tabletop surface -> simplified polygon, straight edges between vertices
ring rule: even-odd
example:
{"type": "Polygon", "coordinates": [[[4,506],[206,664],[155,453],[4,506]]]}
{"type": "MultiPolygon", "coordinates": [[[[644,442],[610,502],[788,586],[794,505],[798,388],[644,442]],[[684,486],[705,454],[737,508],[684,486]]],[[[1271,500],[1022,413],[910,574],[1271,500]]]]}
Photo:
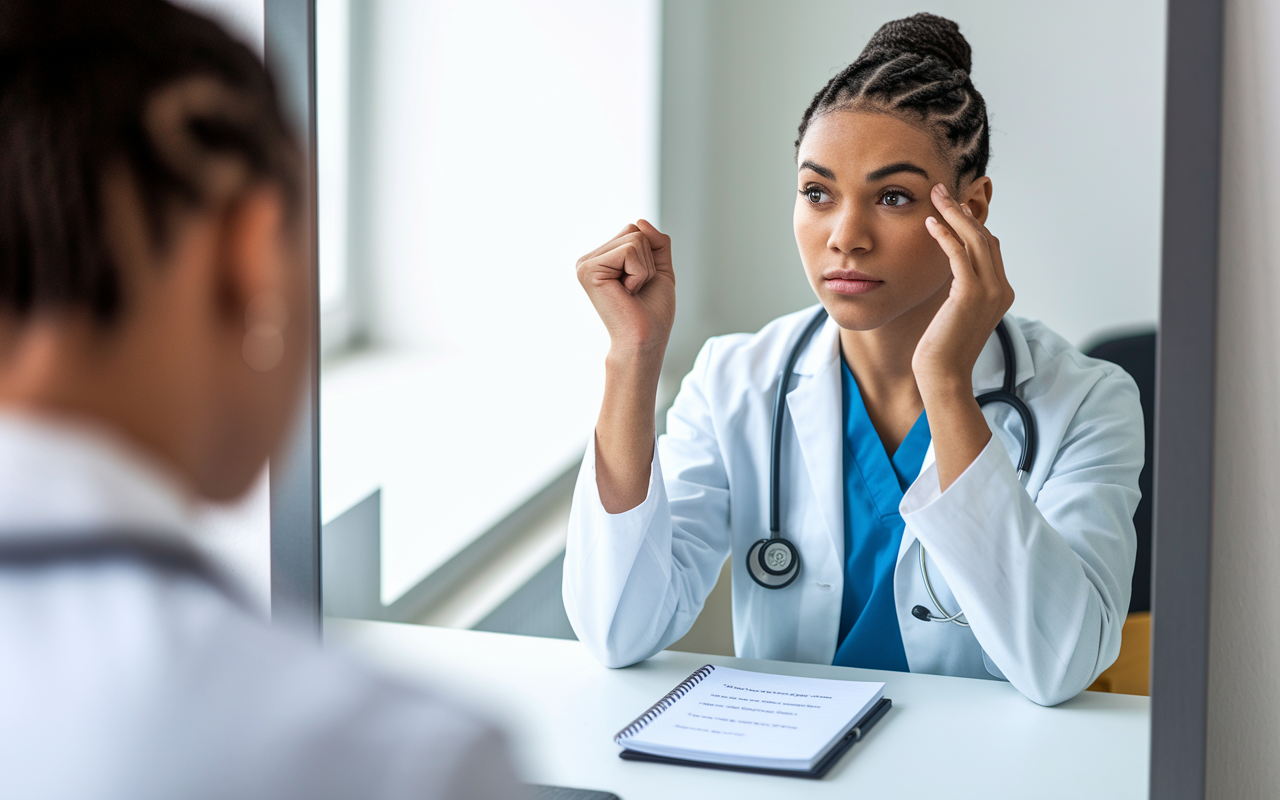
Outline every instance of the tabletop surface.
{"type": "Polygon", "coordinates": [[[616,671],[602,667],[579,642],[379,622],[326,620],[326,644],[393,674],[458,695],[509,731],[523,775],[531,782],[613,791],[624,800],[697,798],[902,798],[1145,798],[1148,792],[1149,698],[1088,692],[1055,708],[1037,707],[1004,682],[693,654],[667,650],[640,664],[616,671]],[[697,668],[707,663],[781,674],[885,682],[893,709],[819,781],[620,760],[613,736],[697,668]]]}

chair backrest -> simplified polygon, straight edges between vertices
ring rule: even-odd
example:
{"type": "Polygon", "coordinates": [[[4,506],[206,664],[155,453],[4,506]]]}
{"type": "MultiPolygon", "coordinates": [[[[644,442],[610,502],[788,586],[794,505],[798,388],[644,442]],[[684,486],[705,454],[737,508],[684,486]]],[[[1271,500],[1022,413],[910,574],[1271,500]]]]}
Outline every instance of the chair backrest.
{"type": "Polygon", "coordinates": [[[1137,384],[1144,418],[1145,448],[1145,462],[1139,478],[1139,486],[1142,496],[1134,516],[1134,522],[1137,535],[1137,553],[1129,612],[1150,611],[1152,551],[1152,484],[1156,351],[1157,334],[1153,332],[1102,341],[1090,348],[1086,355],[1115,363],[1131,375],[1137,384]]]}

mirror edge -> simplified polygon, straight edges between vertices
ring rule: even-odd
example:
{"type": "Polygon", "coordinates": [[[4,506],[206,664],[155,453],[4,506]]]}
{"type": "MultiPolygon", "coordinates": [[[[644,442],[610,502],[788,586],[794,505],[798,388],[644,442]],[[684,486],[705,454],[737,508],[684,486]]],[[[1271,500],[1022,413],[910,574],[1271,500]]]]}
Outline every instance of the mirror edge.
{"type": "Polygon", "coordinates": [[[273,458],[269,466],[271,610],[273,622],[319,638],[321,629],[319,449],[319,336],[316,196],[315,27],[315,0],[264,0],[264,52],[280,97],[306,148],[309,239],[309,295],[313,310],[310,335],[312,350],[299,416],[282,458],[273,458]]]}
{"type": "Polygon", "coordinates": [[[1188,800],[1205,797],[1206,769],[1210,563],[1212,522],[1214,422],[1224,0],[1169,0],[1167,14],[1166,87],[1160,307],[1156,397],[1151,678],[1150,797],[1154,800],[1188,800]]]}

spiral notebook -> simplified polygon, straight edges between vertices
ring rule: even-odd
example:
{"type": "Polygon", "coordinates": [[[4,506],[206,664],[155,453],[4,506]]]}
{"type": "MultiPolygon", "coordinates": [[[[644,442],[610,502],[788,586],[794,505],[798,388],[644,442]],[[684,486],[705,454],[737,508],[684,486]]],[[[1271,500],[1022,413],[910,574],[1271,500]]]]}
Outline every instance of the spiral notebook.
{"type": "Polygon", "coordinates": [[[804,777],[819,778],[891,708],[891,701],[883,696],[885,684],[776,675],[708,665],[701,667],[614,737],[623,748],[621,758],[804,777]]]}

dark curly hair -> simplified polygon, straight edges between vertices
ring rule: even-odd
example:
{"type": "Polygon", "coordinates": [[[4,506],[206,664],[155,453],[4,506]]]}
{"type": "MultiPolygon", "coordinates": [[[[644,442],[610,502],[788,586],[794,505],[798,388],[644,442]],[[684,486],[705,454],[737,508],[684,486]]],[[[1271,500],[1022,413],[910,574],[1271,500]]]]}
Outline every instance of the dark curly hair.
{"type": "Polygon", "coordinates": [[[971,48],[955,22],[932,14],[921,13],[884,24],[873,36],[857,59],[834,77],[814,97],[802,119],[796,144],[797,151],[810,124],[821,115],[838,110],[871,109],[885,111],[922,124],[934,132],[945,151],[953,157],[957,179],[984,176],[990,155],[988,120],[985,103],[969,77],[972,63],[971,48]]]}
{"type": "Polygon", "coordinates": [[[304,191],[301,153],[280,112],[272,83],[257,57],[213,22],[160,0],[3,0],[0,4],[0,314],[20,320],[48,310],[89,312],[100,325],[114,321],[127,303],[120,270],[105,231],[107,175],[122,167],[137,188],[153,246],[164,247],[181,210],[216,206],[263,180],[277,184],[296,211],[304,191]]]}

